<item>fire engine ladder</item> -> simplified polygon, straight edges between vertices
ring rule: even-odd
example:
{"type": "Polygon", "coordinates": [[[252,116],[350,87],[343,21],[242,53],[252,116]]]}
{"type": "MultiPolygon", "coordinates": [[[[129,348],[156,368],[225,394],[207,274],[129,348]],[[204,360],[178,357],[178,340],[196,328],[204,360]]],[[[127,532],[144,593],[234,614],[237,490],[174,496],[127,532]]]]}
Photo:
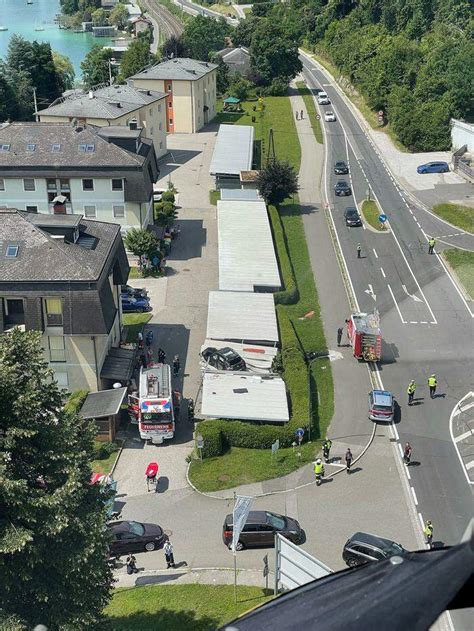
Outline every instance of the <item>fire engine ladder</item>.
{"type": "Polygon", "coordinates": [[[159,394],[159,384],[157,376],[153,375],[154,374],[149,374],[147,377],[147,396],[149,397],[153,395],[158,396],[159,394]]]}

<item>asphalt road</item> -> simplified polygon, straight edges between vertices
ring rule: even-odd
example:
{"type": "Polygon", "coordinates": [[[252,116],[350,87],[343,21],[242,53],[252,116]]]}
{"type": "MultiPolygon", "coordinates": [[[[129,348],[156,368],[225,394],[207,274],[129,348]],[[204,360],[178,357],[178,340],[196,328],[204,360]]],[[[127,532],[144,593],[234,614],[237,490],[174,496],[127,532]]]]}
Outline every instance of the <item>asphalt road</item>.
{"type": "MultiPolygon", "coordinates": [[[[401,409],[397,425],[401,445],[409,440],[413,448],[413,464],[410,468],[410,483],[420,519],[432,519],[435,530],[435,541],[453,545],[460,540],[473,513],[472,491],[458,458],[450,435],[449,421],[453,406],[473,388],[473,305],[462,298],[438,257],[427,255],[427,235],[446,235],[446,224],[417,206],[406,202],[403,194],[361,128],[352,111],[333,84],[312,62],[302,57],[305,77],[311,88],[326,90],[332,103],[320,108],[321,113],[330,109],[336,112],[337,122],[324,123],[327,143],[326,191],[337,232],[357,300],[362,311],[379,310],[383,337],[383,358],[379,368],[384,387],[396,395],[401,409]],[[361,204],[369,189],[389,219],[390,231],[387,235],[362,228],[346,228],[343,218],[344,207],[361,204]],[[349,180],[353,193],[350,197],[335,197],[333,187],[339,177],[332,172],[335,160],[344,160],[350,164],[349,180]],[[406,390],[410,378],[417,382],[416,405],[407,407],[406,390]],[[439,383],[436,399],[430,400],[426,379],[435,372],[439,383]],[[356,252],[357,242],[362,246],[362,258],[358,261],[356,252]]],[[[473,238],[463,234],[463,247],[473,247],[473,238]]]]}

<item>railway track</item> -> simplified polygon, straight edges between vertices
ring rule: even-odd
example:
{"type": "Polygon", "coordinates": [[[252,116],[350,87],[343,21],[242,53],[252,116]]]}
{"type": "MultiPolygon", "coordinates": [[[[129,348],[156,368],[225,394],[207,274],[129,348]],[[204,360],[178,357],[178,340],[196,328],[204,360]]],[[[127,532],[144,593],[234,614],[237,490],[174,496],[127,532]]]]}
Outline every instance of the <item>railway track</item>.
{"type": "Polygon", "coordinates": [[[178,37],[182,34],[184,27],[180,20],[176,17],[165,7],[154,0],[142,0],[141,3],[146,11],[158,24],[161,36],[160,39],[165,40],[172,36],[178,37]]]}

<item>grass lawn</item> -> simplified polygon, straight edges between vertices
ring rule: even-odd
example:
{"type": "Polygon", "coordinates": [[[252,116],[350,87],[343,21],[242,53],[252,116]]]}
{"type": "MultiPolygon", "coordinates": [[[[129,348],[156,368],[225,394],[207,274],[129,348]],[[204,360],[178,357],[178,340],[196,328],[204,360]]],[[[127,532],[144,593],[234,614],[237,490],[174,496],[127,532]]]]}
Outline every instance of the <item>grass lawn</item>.
{"type": "Polygon", "coordinates": [[[456,274],[469,296],[474,300],[474,252],[455,249],[444,250],[442,254],[456,274]]]}
{"type": "Polygon", "coordinates": [[[209,9],[217,12],[220,13],[225,16],[235,17],[239,17],[236,11],[232,5],[222,4],[217,3],[209,6],[207,5],[209,9]]]}
{"type": "Polygon", "coordinates": [[[126,331],[126,342],[138,342],[138,334],[143,328],[146,323],[151,319],[152,315],[148,312],[149,313],[132,313],[124,314],[123,319],[124,326],[126,331]]]}
{"type": "Polygon", "coordinates": [[[217,205],[217,201],[220,200],[221,196],[220,191],[211,190],[210,192],[209,190],[209,200],[211,204],[215,206],[217,205]]]}
{"type": "Polygon", "coordinates": [[[91,465],[93,472],[100,473],[109,473],[114,463],[117,456],[117,453],[120,448],[122,444],[122,441],[116,440],[117,448],[108,458],[96,460],[91,461],[91,465]]]}
{"type": "Polygon", "coordinates": [[[129,279],[140,279],[148,277],[149,278],[159,278],[162,276],[159,270],[151,270],[147,271],[146,275],[144,277],[137,266],[131,266],[130,268],[129,279]]]}
{"type": "Polygon", "coordinates": [[[297,82],[296,84],[299,92],[303,98],[311,123],[314,135],[318,143],[323,144],[323,136],[320,121],[317,117],[318,113],[315,105],[313,96],[311,91],[304,82],[297,82]]]}
{"type": "Polygon", "coordinates": [[[442,204],[438,204],[432,207],[433,212],[443,219],[469,233],[474,233],[474,208],[469,207],[457,204],[444,203],[442,204]]]}
{"type": "Polygon", "coordinates": [[[271,595],[266,595],[264,589],[256,587],[237,586],[237,603],[234,602],[234,585],[224,585],[185,584],[187,585],[155,585],[116,590],[111,601],[104,611],[108,621],[98,627],[102,630],[127,631],[214,631],[243,613],[270,599],[271,595]]]}
{"type": "Polygon", "coordinates": [[[381,232],[385,231],[379,219],[380,214],[380,210],[377,204],[374,200],[364,200],[362,204],[362,213],[365,220],[368,224],[376,230],[381,232]]]}
{"type": "MultiPolygon", "coordinates": [[[[294,200],[288,200],[278,209],[270,207],[270,217],[285,288],[275,296],[277,304],[277,314],[282,345],[282,356],[285,381],[291,403],[291,423],[294,428],[307,426],[310,418],[310,406],[308,388],[311,394],[311,429],[313,444],[303,444],[300,459],[290,447],[279,451],[279,461],[272,463],[270,449],[254,449],[233,447],[221,456],[193,462],[190,468],[190,479],[199,489],[211,491],[285,475],[312,460],[320,445],[316,441],[325,434],[333,415],[334,406],[332,373],[329,361],[325,359],[315,361],[311,364],[309,384],[303,353],[313,351],[320,353],[326,352],[327,346],[320,316],[320,309],[309,257],[298,199],[296,195],[294,200]]],[[[219,114],[220,122],[254,125],[256,142],[260,149],[258,156],[265,162],[268,151],[269,129],[273,129],[276,158],[288,160],[298,171],[301,158],[299,142],[290,102],[287,97],[266,97],[264,113],[253,111],[254,102],[243,102],[244,113],[237,115],[219,114]],[[252,115],[257,119],[251,122],[252,115]]]]}

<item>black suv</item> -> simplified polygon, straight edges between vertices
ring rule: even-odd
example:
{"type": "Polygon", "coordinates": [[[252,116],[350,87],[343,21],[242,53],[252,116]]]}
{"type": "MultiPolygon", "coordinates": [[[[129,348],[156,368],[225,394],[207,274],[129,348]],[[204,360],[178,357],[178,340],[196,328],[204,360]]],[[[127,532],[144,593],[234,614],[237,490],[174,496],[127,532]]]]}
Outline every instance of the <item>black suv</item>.
{"type": "Polygon", "coordinates": [[[351,189],[347,181],[343,180],[339,180],[334,187],[335,195],[338,196],[347,196],[351,195],[351,189]]]}
{"type": "Polygon", "coordinates": [[[246,370],[246,366],[245,362],[233,349],[226,347],[219,349],[208,347],[201,354],[203,360],[207,362],[208,365],[218,370],[227,371],[239,371],[246,370]]]}
{"type": "Polygon", "coordinates": [[[349,170],[347,164],[343,161],[337,161],[335,164],[334,169],[334,173],[338,175],[344,175],[349,173],[349,170]]]}
{"type": "MultiPolygon", "coordinates": [[[[289,517],[266,511],[250,511],[246,522],[242,530],[236,546],[237,551],[247,547],[273,546],[276,532],[280,534],[296,544],[302,543],[304,539],[303,531],[297,521],[289,517]]],[[[224,520],[223,529],[223,542],[230,550],[232,546],[233,528],[233,514],[228,514],[224,520]]]]}
{"type": "Polygon", "coordinates": [[[355,226],[362,226],[362,221],[357,209],[357,208],[353,207],[349,207],[344,210],[344,215],[346,226],[354,227],[355,226]]]}
{"type": "Polygon", "coordinates": [[[354,567],[365,564],[372,561],[382,560],[397,555],[403,556],[407,551],[399,544],[387,539],[367,533],[357,532],[346,541],[342,555],[344,561],[350,567],[354,567]]]}

